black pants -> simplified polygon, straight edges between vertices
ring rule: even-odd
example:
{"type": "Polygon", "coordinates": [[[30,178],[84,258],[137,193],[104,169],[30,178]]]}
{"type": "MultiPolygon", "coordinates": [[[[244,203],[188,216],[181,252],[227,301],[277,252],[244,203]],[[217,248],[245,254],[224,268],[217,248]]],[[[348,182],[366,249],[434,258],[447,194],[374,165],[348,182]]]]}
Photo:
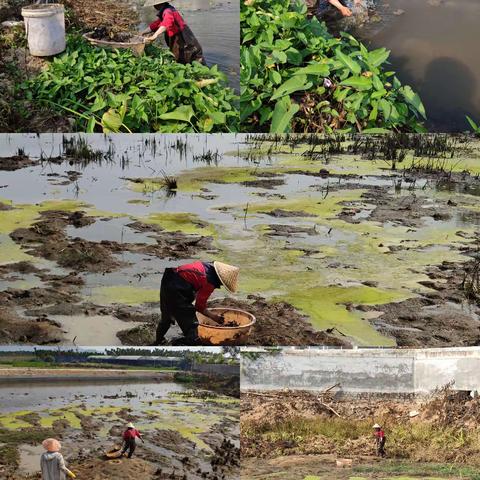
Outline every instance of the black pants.
{"type": "Polygon", "coordinates": [[[383,457],[386,455],[385,446],[385,444],[386,440],[384,436],[383,438],[377,440],[377,455],[383,457]]]}
{"type": "Polygon", "coordinates": [[[321,22],[325,22],[325,23],[330,34],[334,36],[339,36],[341,28],[340,22],[343,18],[343,16],[339,10],[335,7],[331,6],[326,11],[322,12],[318,12],[316,15],[317,19],[321,22]]]}
{"type": "Polygon", "coordinates": [[[161,319],[157,327],[156,336],[156,344],[162,343],[167,332],[172,324],[176,321],[182,331],[185,338],[185,343],[191,345],[198,344],[198,321],[193,303],[195,299],[195,291],[192,285],[185,281],[173,268],[166,268],[162,278],[160,292],[160,299],[161,319]]]}
{"type": "Polygon", "coordinates": [[[129,439],[124,441],[124,445],[121,454],[122,456],[128,449],[128,458],[131,458],[134,452],[136,447],[136,443],[135,439],[129,439]]]}

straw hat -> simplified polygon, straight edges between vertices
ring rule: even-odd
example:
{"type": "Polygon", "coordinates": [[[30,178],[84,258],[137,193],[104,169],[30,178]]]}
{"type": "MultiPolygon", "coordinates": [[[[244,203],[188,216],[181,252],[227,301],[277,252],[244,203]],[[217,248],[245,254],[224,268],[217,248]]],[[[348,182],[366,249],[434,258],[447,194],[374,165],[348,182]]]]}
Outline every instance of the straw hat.
{"type": "Polygon", "coordinates": [[[374,429],[381,428],[381,427],[377,422],[372,428],[374,429]]]}
{"type": "Polygon", "coordinates": [[[42,443],[43,448],[49,452],[56,452],[60,451],[61,447],[61,445],[59,441],[53,438],[49,438],[45,440],[42,443]]]}
{"type": "Polygon", "coordinates": [[[144,8],[147,7],[152,7],[159,4],[166,3],[172,0],[146,0],[145,5],[144,3],[144,8]]]}
{"type": "Polygon", "coordinates": [[[215,261],[213,264],[215,270],[221,282],[229,292],[234,293],[236,292],[238,284],[239,267],[229,265],[221,262],[215,261]]]}
{"type": "Polygon", "coordinates": [[[133,423],[131,422],[127,424],[127,428],[135,428],[133,423]]]}

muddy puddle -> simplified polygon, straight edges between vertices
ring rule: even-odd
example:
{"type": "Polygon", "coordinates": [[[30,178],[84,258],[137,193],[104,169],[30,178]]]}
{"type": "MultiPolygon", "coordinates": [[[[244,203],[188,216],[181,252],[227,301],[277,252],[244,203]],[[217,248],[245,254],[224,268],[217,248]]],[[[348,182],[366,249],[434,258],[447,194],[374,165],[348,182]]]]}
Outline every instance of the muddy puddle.
{"type": "MultiPolygon", "coordinates": [[[[238,1],[208,0],[195,0],[191,1],[177,0],[174,5],[182,15],[202,46],[206,61],[209,66],[217,65],[228,77],[230,86],[239,91],[239,66],[240,62],[239,55],[240,34],[238,21],[239,15],[239,5],[238,1]]],[[[128,0],[138,12],[141,20],[140,29],[143,29],[155,20],[155,10],[151,7],[144,8],[144,0],[128,0]]]]}
{"type": "MultiPolygon", "coordinates": [[[[0,292],[5,330],[3,342],[70,343],[76,334],[77,342],[98,345],[95,337],[117,343],[151,344],[158,315],[159,285],[164,268],[197,259],[218,259],[241,266],[240,295],[228,300],[222,290],[213,294],[216,305],[229,304],[256,314],[258,322],[249,340],[251,344],[423,345],[471,345],[480,343],[480,319],[478,305],[469,301],[464,282],[477,251],[480,214],[478,204],[480,143],[468,137],[457,138],[434,154],[423,153],[424,145],[412,145],[405,153],[405,159],[392,170],[392,163],[377,156],[371,160],[348,140],[340,153],[328,153],[325,146],[296,142],[251,141],[243,136],[140,136],[119,137],[89,136],[89,148],[99,152],[101,160],[80,162],[66,153],[69,137],[44,135],[1,138],[3,156],[15,155],[20,147],[35,164],[0,173],[0,246],[0,292]],[[164,175],[176,177],[176,188],[167,187],[164,175]],[[81,335],[88,323],[90,333],[81,335]]],[[[173,328],[170,339],[179,333],[173,328]]]]}
{"type": "Polygon", "coordinates": [[[354,30],[373,48],[385,47],[391,51],[390,62],[402,83],[408,84],[419,93],[427,112],[427,127],[429,131],[446,132],[466,131],[469,127],[464,115],[474,118],[480,118],[480,67],[477,59],[478,55],[476,47],[479,37],[477,21],[480,16],[480,4],[475,0],[392,0],[388,2],[377,1],[370,17],[370,22],[354,30]]]}
{"type": "Polygon", "coordinates": [[[17,450],[19,461],[18,465],[6,462],[6,472],[11,479],[38,479],[42,437],[56,436],[62,443],[62,452],[70,468],[80,478],[103,479],[115,472],[115,478],[125,479],[135,473],[146,479],[171,478],[214,479],[216,474],[228,478],[237,478],[239,437],[238,426],[238,400],[206,391],[192,391],[180,384],[165,382],[107,382],[103,381],[83,382],[23,382],[0,384],[0,434],[8,440],[8,448],[17,450]],[[125,459],[106,460],[104,452],[121,443],[121,435],[127,422],[133,422],[143,435],[146,443],[139,443],[132,461],[125,459]],[[223,446],[224,452],[219,455],[218,451],[223,446]],[[89,476],[88,470],[95,471],[89,476]]]}

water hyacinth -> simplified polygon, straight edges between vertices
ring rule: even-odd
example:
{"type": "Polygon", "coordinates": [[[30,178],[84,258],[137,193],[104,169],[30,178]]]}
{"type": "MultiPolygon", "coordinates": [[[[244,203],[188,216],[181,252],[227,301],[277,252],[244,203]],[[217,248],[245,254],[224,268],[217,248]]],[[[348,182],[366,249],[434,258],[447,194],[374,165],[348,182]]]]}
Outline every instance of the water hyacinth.
{"type": "Polygon", "coordinates": [[[307,20],[305,5],[301,1],[291,4],[289,0],[250,0],[242,4],[241,17],[242,42],[241,47],[241,131],[259,131],[276,133],[291,132],[348,132],[381,133],[392,131],[425,132],[422,122],[426,119],[426,113],[420,98],[409,86],[401,84],[394,72],[387,68],[390,52],[383,48],[370,51],[349,33],[342,33],[340,38],[334,38],[317,19],[307,20]]]}
{"type": "Polygon", "coordinates": [[[196,62],[186,65],[176,63],[170,53],[154,46],[148,46],[144,56],[138,57],[128,50],[109,50],[91,47],[81,38],[70,36],[66,52],[53,60],[43,72],[20,86],[28,98],[47,105],[76,118],[77,131],[130,132],[227,132],[236,131],[238,127],[238,98],[232,89],[227,86],[226,77],[216,66],[210,68],[196,62]]]}

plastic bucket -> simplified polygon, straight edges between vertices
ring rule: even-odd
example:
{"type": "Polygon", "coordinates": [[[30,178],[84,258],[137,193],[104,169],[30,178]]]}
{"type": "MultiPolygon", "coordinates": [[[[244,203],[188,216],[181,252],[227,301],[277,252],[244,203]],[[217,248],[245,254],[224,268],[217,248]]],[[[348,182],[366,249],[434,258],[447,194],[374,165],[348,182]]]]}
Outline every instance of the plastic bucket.
{"type": "Polygon", "coordinates": [[[31,56],[50,56],[58,54],[64,51],[66,47],[65,22],[64,6],[60,4],[34,4],[22,8],[22,15],[24,19],[29,48],[31,56]]]}
{"type": "Polygon", "coordinates": [[[238,326],[231,327],[219,325],[212,320],[198,312],[197,317],[199,321],[198,332],[199,337],[205,342],[215,345],[240,345],[244,343],[248,337],[256,321],[256,317],[245,311],[227,308],[213,308],[209,310],[224,316],[225,322],[235,322],[238,326]]]}

